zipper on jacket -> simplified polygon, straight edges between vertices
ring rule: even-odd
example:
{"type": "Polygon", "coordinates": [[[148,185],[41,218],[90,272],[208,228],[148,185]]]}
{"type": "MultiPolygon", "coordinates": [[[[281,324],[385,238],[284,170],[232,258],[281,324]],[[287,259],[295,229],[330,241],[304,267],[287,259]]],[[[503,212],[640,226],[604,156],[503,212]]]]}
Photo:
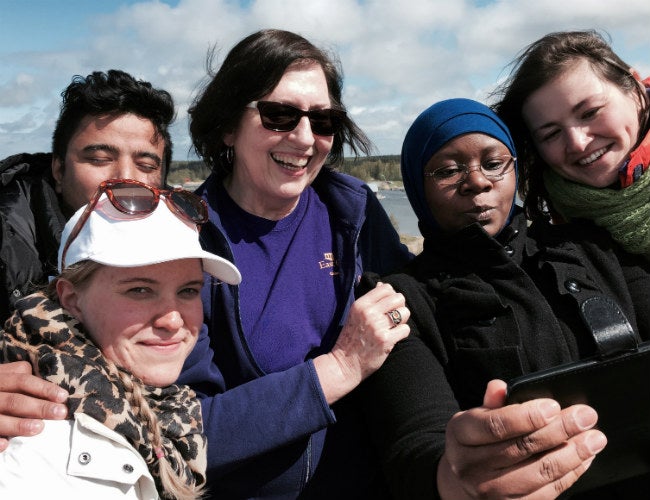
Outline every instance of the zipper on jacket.
{"type": "Polygon", "coordinates": [[[304,480],[303,487],[309,482],[311,474],[311,466],[312,458],[311,460],[312,450],[312,436],[310,435],[307,445],[305,454],[306,456],[306,465],[305,476],[304,480]]]}

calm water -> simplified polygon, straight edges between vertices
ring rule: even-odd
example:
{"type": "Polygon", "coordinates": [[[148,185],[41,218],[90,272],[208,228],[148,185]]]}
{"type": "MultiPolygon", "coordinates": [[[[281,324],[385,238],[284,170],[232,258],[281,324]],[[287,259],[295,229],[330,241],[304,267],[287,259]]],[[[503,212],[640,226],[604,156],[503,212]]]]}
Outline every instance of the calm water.
{"type": "Polygon", "coordinates": [[[420,232],[417,225],[417,219],[408,201],[405,191],[393,190],[380,190],[378,193],[379,200],[388,215],[392,216],[397,223],[397,229],[399,233],[412,236],[421,236],[420,232]]]}

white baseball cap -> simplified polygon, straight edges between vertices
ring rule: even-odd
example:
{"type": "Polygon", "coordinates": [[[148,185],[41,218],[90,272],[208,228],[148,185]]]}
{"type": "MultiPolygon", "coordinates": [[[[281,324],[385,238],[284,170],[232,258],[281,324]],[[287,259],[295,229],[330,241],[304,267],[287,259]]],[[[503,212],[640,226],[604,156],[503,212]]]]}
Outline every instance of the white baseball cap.
{"type": "MultiPolygon", "coordinates": [[[[124,214],[115,208],[104,192],[78,234],[71,242],[65,256],[66,267],[83,260],[91,260],[105,265],[119,267],[130,267],[143,266],[187,258],[201,258],[204,271],[224,282],[231,284],[240,284],[241,278],[239,270],[229,261],[202,249],[200,243],[196,224],[184,220],[170,210],[165,200],[161,199],[154,211],[143,216],[136,216],[124,214]]],[[[58,271],[62,270],[62,253],[71,232],[87,207],[83,205],[64,226],[58,257],[58,271]]]]}

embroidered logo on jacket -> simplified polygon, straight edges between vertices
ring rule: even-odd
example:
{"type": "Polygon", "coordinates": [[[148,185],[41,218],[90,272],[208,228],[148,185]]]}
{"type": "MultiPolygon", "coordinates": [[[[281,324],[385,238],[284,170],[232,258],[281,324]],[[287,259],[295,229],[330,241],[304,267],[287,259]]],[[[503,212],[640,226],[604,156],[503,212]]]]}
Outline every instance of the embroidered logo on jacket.
{"type": "Polygon", "coordinates": [[[324,259],[319,262],[319,269],[331,269],[329,274],[333,276],[339,274],[338,267],[338,262],[335,261],[334,256],[332,252],[324,253],[324,259]]]}

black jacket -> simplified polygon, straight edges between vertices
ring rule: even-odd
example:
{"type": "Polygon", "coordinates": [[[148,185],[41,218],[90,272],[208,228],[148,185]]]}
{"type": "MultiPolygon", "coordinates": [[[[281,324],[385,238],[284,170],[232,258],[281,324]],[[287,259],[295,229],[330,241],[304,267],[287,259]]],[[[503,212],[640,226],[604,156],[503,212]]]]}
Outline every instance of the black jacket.
{"type": "MultiPolygon", "coordinates": [[[[363,385],[363,394],[371,431],[375,438],[393,494],[399,498],[436,498],[435,473],[438,461],[444,450],[445,425],[456,411],[481,405],[488,380],[499,378],[507,381],[517,376],[594,355],[597,347],[577,308],[584,299],[603,293],[617,302],[641,340],[650,339],[650,275],[647,261],[622,252],[605,231],[588,223],[559,225],[533,224],[529,229],[521,213],[497,238],[490,238],[477,223],[447,239],[425,240],[424,251],[411,262],[404,273],[382,278],[404,294],[411,312],[412,335],[397,345],[381,369],[363,385]]],[[[648,481],[646,477],[643,488],[634,487],[620,498],[640,498],[647,493],[648,481]]],[[[364,285],[372,287],[378,277],[366,275],[364,285]]],[[[611,491],[601,498],[610,498],[611,491]]]]}
{"type": "Polygon", "coordinates": [[[59,199],[54,189],[54,184],[51,174],[51,155],[43,153],[31,154],[16,154],[0,161],[0,321],[4,322],[8,318],[16,300],[34,291],[34,286],[40,286],[47,283],[48,276],[55,273],[60,236],[66,221],[60,209],[59,199]]]}

